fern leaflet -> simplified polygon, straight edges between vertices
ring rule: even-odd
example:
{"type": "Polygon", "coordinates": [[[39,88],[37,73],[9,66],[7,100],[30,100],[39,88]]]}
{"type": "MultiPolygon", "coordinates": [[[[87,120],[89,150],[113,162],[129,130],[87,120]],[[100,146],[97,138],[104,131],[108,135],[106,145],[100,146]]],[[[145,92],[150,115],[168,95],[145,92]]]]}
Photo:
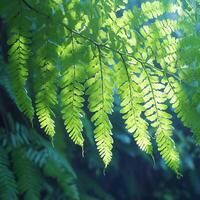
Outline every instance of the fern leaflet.
{"type": "Polygon", "coordinates": [[[89,67],[90,77],[86,82],[87,89],[86,94],[89,95],[88,101],[89,105],[88,106],[90,111],[94,113],[91,119],[95,126],[96,127],[94,131],[95,139],[97,148],[102,159],[105,164],[105,168],[110,163],[112,156],[112,151],[111,153],[112,148],[113,140],[111,136],[111,130],[112,126],[109,120],[108,114],[112,114],[113,98],[113,87],[114,87],[112,78],[111,71],[108,66],[105,65],[103,61],[103,54],[97,45],[98,52],[94,50],[97,55],[95,55],[91,62],[89,67]]]}
{"type": "Polygon", "coordinates": [[[129,69],[122,55],[121,54],[122,62],[117,63],[116,68],[117,72],[116,73],[116,78],[118,85],[118,92],[121,98],[121,108],[122,106],[121,113],[122,113],[125,120],[126,127],[129,132],[132,133],[139,147],[147,153],[151,154],[152,152],[152,148],[151,144],[150,137],[148,134],[148,123],[144,120],[142,119],[141,114],[143,110],[144,112],[144,108],[141,104],[143,103],[143,101],[140,88],[135,81],[136,77],[134,76],[134,72],[138,69],[134,67],[134,66],[129,69]]]}
{"type": "Polygon", "coordinates": [[[63,71],[61,80],[60,84],[62,89],[61,92],[61,98],[62,114],[64,121],[65,126],[67,131],[68,131],[70,138],[77,144],[81,146],[83,146],[83,144],[84,140],[82,135],[83,125],[81,119],[84,115],[83,108],[84,97],[83,99],[84,91],[84,86],[81,82],[83,81],[84,75],[84,68],[77,63],[76,64],[76,59],[75,54],[76,56],[75,44],[77,48],[77,44],[78,45],[74,38],[73,33],[72,33],[70,38],[71,44],[70,44],[64,49],[65,53],[64,55],[61,55],[64,57],[65,63],[68,66],[63,66],[64,70],[63,71]],[[70,58],[74,58],[73,59],[70,64],[70,58]],[[68,52],[71,56],[69,57],[67,54],[68,52]]]}

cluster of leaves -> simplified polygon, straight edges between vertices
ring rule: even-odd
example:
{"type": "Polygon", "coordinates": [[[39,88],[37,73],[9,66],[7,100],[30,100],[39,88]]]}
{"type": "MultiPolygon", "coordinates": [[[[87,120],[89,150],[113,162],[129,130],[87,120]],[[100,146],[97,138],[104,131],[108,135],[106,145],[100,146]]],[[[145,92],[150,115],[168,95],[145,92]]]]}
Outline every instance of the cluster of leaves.
{"type": "Polygon", "coordinates": [[[184,98],[180,100],[182,105],[181,109],[188,114],[185,117],[182,113],[183,122],[184,121],[186,126],[190,128],[193,132],[198,144],[200,141],[200,135],[198,134],[200,130],[200,124],[195,122],[198,122],[200,109],[200,91],[199,87],[200,81],[200,61],[199,54],[200,42],[199,38],[200,34],[200,29],[199,25],[200,21],[200,17],[199,13],[200,9],[200,1],[183,1],[183,7],[185,11],[182,15],[182,19],[179,24],[182,31],[181,49],[179,53],[179,60],[181,68],[180,71],[180,76],[183,83],[182,94],[184,98]],[[186,98],[188,93],[189,99],[186,98]]]}
{"type": "Polygon", "coordinates": [[[53,145],[44,138],[41,133],[32,128],[23,116],[16,108],[16,107],[10,100],[9,94],[12,98],[12,94],[10,89],[3,77],[1,77],[1,84],[7,85],[6,89],[7,93],[0,85],[1,98],[0,99],[0,160],[0,199],[11,200],[17,199],[32,200],[38,200],[40,199],[51,200],[55,199],[62,200],[68,199],[73,200],[85,199],[83,200],[94,200],[98,199],[113,200],[112,196],[107,193],[102,186],[90,177],[90,174],[84,173],[87,168],[87,164],[83,170],[78,170],[76,169],[79,164],[76,157],[76,161],[74,164],[71,158],[73,150],[71,147],[66,153],[67,148],[61,149],[63,138],[58,138],[54,147],[53,145]],[[92,195],[90,191],[92,187],[96,187],[92,195]]]}
{"type": "Polygon", "coordinates": [[[199,124],[197,120],[200,114],[198,110],[192,109],[189,115],[186,109],[192,100],[194,107],[198,102],[199,92],[191,100],[185,90],[185,80],[182,76],[182,68],[184,61],[180,52],[182,41],[176,35],[180,27],[176,16],[182,17],[182,7],[179,2],[175,3],[160,1],[144,2],[132,9],[127,9],[128,2],[115,0],[85,1],[74,0],[70,1],[49,0],[44,1],[14,0],[8,5],[5,1],[0,2],[2,16],[8,25],[9,45],[9,56],[8,71],[15,96],[15,101],[19,108],[32,121],[35,113],[41,126],[47,134],[53,137],[55,133],[54,110],[56,104],[61,105],[61,111],[65,126],[70,138],[77,144],[83,147],[84,141],[82,134],[83,127],[82,120],[84,116],[84,103],[87,99],[89,110],[92,114],[91,120],[95,126],[94,135],[98,151],[106,167],[111,162],[113,145],[112,128],[109,117],[113,110],[113,95],[115,91],[119,94],[121,105],[121,111],[127,129],[133,136],[138,146],[148,154],[152,154],[151,136],[149,132],[149,126],[154,129],[157,148],[165,162],[171,169],[178,173],[180,168],[179,155],[172,137],[173,132],[172,117],[168,110],[169,103],[185,125],[191,128],[199,139],[199,124]]]}
{"type": "Polygon", "coordinates": [[[76,183],[76,176],[69,162],[57,150],[52,147],[51,143],[48,142],[32,129],[28,129],[24,126],[18,123],[15,123],[9,115],[6,120],[9,130],[5,128],[1,127],[0,132],[1,133],[0,142],[0,198],[5,200],[16,199],[23,199],[28,200],[32,199],[36,200],[41,198],[46,200],[55,199],[55,194],[57,199],[63,199],[67,198],[72,199],[79,199],[79,195],[76,183]],[[57,189],[53,190],[56,184],[57,189]]]}
{"type": "MultiPolygon", "coordinates": [[[[10,110],[19,121],[22,115],[11,105],[10,100],[6,96],[5,101],[1,101],[4,95],[1,89],[0,108],[2,115],[5,119],[0,118],[1,126],[1,131],[0,144],[3,151],[2,159],[7,155],[7,163],[0,166],[1,175],[0,182],[0,198],[5,199],[14,199],[15,194],[17,195],[16,199],[45,199],[49,200],[54,199],[62,200],[67,199],[78,199],[91,200],[103,199],[107,200],[140,198],[157,199],[161,198],[165,200],[170,199],[177,200],[181,198],[189,199],[198,197],[198,187],[194,187],[199,184],[198,159],[199,152],[191,151],[193,142],[190,136],[186,136],[176,130],[175,131],[178,140],[177,147],[180,151],[183,164],[184,176],[181,180],[176,180],[176,175],[170,172],[163,163],[163,161],[158,159],[159,155],[156,155],[156,164],[153,168],[151,158],[147,157],[134,146],[130,135],[126,134],[119,113],[115,112],[111,120],[115,134],[114,139],[117,146],[114,150],[114,158],[109,169],[104,176],[102,171],[103,167],[97,156],[93,139],[93,132],[89,120],[84,119],[83,123],[86,130],[87,138],[85,138],[86,148],[87,153],[83,159],[73,143],[66,143],[63,138],[59,138],[62,144],[57,144],[57,138],[55,138],[54,147],[42,137],[40,136],[41,132],[37,132],[28,126],[22,125],[22,122],[18,123],[13,121],[8,114],[10,110]],[[13,174],[12,178],[8,180],[9,174],[13,174]],[[64,149],[60,152],[63,143],[64,149]],[[3,110],[8,106],[9,110],[3,110]],[[4,169],[6,164],[8,171],[4,169]],[[64,183],[66,187],[62,187],[64,183]],[[25,189],[21,189],[22,185],[25,189]],[[70,167],[73,166],[73,171],[70,167]],[[15,184],[12,184],[14,179],[15,184]]],[[[115,99],[116,107],[119,109],[116,97],[115,99]]],[[[59,131],[59,137],[65,134],[59,131]]],[[[62,123],[56,123],[57,128],[59,124],[62,128],[62,123]]]]}

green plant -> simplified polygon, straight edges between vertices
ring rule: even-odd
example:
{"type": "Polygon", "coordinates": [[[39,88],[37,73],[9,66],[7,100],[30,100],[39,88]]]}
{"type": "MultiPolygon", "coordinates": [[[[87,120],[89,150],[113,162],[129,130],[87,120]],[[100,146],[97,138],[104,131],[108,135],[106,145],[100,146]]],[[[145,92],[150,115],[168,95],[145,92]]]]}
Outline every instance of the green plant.
{"type": "Polygon", "coordinates": [[[2,127],[0,131],[1,135],[0,140],[1,147],[0,166],[0,195],[1,199],[20,199],[20,197],[28,200],[32,199],[35,200],[43,198],[47,200],[54,199],[52,193],[56,194],[53,188],[56,184],[61,191],[58,191],[57,196],[58,199],[66,198],[75,199],[79,199],[79,194],[76,183],[76,176],[69,162],[63,157],[61,153],[54,149],[50,143],[46,141],[33,130],[28,129],[23,125],[14,122],[8,114],[8,119],[6,116],[6,122],[9,128],[9,130],[2,127]],[[46,181],[48,176],[51,181],[46,181]]]}
{"type": "Polygon", "coordinates": [[[168,108],[170,104],[177,115],[187,127],[191,128],[195,135],[199,138],[199,124],[197,120],[199,113],[195,109],[196,104],[191,102],[198,102],[198,94],[192,101],[185,88],[190,86],[182,75],[182,67],[184,60],[179,52],[182,47],[182,40],[174,34],[180,29],[178,19],[182,17],[182,9],[181,4],[162,1],[145,2],[141,4],[141,8],[126,9],[128,1],[80,1],[76,0],[67,2],[59,0],[38,1],[16,0],[7,5],[3,0],[1,4],[1,14],[8,27],[9,62],[7,66],[7,72],[10,78],[12,89],[16,103],[21,111],[32,121],[35,113],[41,126],[47,134],[53,137],[55,133],[54,110],[57,104],[61,105],[61,111],[66,129],[71,139],[83,148],[84,139],[82,135],[83,126],[82,121],[85,112],[84,104],[87,99],[89,110],[92,114],[91,120],[95,126],[94,135],[98,151],[106,167],[111,162],[113,145],[112,128],[109,117],[112,113],[114,100],[113,93],[118,92],[121,103],[121,111],[128,131],[132,134],[138,146],[148,154],[152,154],[151,136],[149,132],[149,127],[154,129],[157,148],[166,164],[178,174],[180,166],[179,155],[173,140],[173,127],[172,116],[168,108]],[[192,108],[190,114],[186,113],[189,104],[192,108]],[[169,14],[173,15],[178,14],[177,18],[172,18],[169,14]]]}

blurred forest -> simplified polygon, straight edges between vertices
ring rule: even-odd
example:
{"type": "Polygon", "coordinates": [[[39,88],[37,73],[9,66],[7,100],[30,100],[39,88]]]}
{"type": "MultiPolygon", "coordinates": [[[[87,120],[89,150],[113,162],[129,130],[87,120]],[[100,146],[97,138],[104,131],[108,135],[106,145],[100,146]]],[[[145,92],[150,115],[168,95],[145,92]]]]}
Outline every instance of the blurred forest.
{"type": "MultiPolygon", "coordinates": [[[[90,121],[91,115],[86,105],[83,106],[86,112],[83,121],[85,143],[83,149],[76,145],[71,141],[66,133],[62,118],[59,112],[60,108],[58,104],[55,110],[55,114],[56,134],[51,140],[40,127],[38,120],[34,119],[32,124],[16,106],[12,89],[8,78],[5,72],[8,60],[8,52],[6,24],[2,18],[0,24],[0,200],[40,200],[122,200],[200,200],[200,148],[195,145],[194,139],[190,130],[182,125],[181,121],[173,113],[174,137],[179,153],[180,151],[181,171],[180,177],[167,167],[157,151],[150,156],[141,151],[125,128],[120,111],[120,103],[119,96],[115,94],[114,99],[114,111],[110,119],[113,126],[113,135],[114,143],[112,160],[108,168],[104,169],[104,166],[98,154],[93,134],[94,126],[90,121]]],[[[200,61],[199,51],[200,45],[199,37],[200,23],[200,10],[195,1],[187,1],[184,5],[190,11],[195,9],[196,21],[190,22],[189,18],[184,23],[191,38],[183,41],[183,45],[195,50],[191,51],[190,59],[186,59],[189,65],[196,59],[199,67],[200,61]],[[190,40],[194,43],[191,48],[190,40]],[[191,4],[191,10],[187,7],[191,4]]],[[[195,81],[199,82],[199,68],[194,67],[192,85],[196,89],[195,81]]],[[[140,6],[142,1],[130,0],[126,9],[131,9],[133,5],[140,6]]],[[[193,90],[188,87],[188,93],[192,94],[193,90]]],[[[155,142],[153,139],[153,146],[156,147],[155,142]]],[[[187,51],[181,54],[188,54],[188,48],[187,51]]],[[[169,112],[172,113],[171,107],[169,112]]]]}

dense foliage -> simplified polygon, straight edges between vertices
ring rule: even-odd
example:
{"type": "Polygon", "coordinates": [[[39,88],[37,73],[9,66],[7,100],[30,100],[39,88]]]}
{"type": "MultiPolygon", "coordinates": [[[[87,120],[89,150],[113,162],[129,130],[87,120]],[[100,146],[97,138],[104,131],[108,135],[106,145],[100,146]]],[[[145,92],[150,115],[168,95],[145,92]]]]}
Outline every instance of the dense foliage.
{"type": "MultiPolygon", "coordinates": [[[[83,1],[75,0],[71,1],[53,0],[42,1],[14,0],[8,4],[3,0],[0,3],[0,16],[2,20],[2,32],[1,36],[2,46],[1,84],[7,91],[17,106],[36,128],[39,122],[41,128],[50,136],[53,144],[60,130],[56,126],[56,122],[61,114],[66,131],[73,142],[81,146],[84,154],[84,142],[87,137],[88,131],[84,134],[85,123],[92,123],[94,127],[93,134],[99,154],[106,168],[112,159],[113,137],[112,125],[110,119],[114,109],[119,107],[127,130],[132,134],[135,141],[142,150],[153,157],[154,140],[160,154],[164,161],[175,173],[180,174],[180,156],[175,144],[173,134],[174,126],[173,119],[174,113],[194,134],[197,144],[200,144],[200,125],[199,120],[200,115],[199,66],[199,13],[200,1],[137,1],[133,3],[126,1],[83,1]],[[7,44],[2,43],[7,40],[7,44]]],[[[30,195],[35,195],[37,200],[42,188],[30,189],[27,185],[39,185],[35,183],[24,184],[22,172],[26,171],[35,178],[28,180],[34,182],[37,172],[32,167],[31,159],[42,168],[59,165],[59,161],[51,160],[53,155],[47,155],[45,148],[55,151],[49,144],[39,144],[43,139],[33,133],[27,136],[18,135],[15,139],[2,139],[1,160],[2,169],[7,170],[10,188],[4,190],[16,199],[16,184],[13,173],[9,169],[9,157],[11,157],[21,193],[28,199],[30,195]],[[21,147],[17,148],[19,144],[25,148],[32,149],[27,157],[22,156],[21,147]],[[32,145],[42,150],[34,160],[32,145]],[[23,169],[23,163],[32,170],[23,169]],[[18,162],[20,155],[22,162],[18,162]]],[[[61,179],[61,187],[66,186],[62,181],[68,181],[62,174],[58,174],[52,169],[44,169],[47,174],[55,178],[61,179]]],[[[74,178],[73,173],[66,168],[68,174],[74,178]]],[[[2,138],[7,137],[2,128],[2,138]]],[[[13,131],[9,129],[5,132],[13,131]]]]}
{"type": "Polygon", "coordinates": [[[45,136],[37,127],[37,133],[17,110],[4,90],[0,90],[1,94],[0,110],[3,115],[0,116],[0,124],[1,130],[0,144],[3,155],[1,155],[2,161],[6,156],[7,161],[2,163],[0,169],[0,198],[5,199],[27,199],[66,200],[70,199],[93,200],[101,199],[104,200],[123,200],[142,199],[162,200],[197,199],[200,193],[198,185],[200,184],[198,165],[199,165],[199,149],[194,147],[190,134],[185,134],[189,131],[180,126],[180,122],[176,121],[175,126],[181,128],[175,130],[176,135],[177,147],[181,156],[183,177],[178,180],[175,174],[168,170],[157,154],[154,154],[156,161],[154,165],[152,159],[147,156],[138,149],[131,137],[125,131],[118,111],[114,111],[111,121],[113,125],[114,139],[116,145],[113,151],[114,156],[109,167],[103,176],[103,166],[98,156],[93,138],[93,132],[89,120],[84,120],[83,122],[85,129],[84,134],[88,136],[85,139],[85,156],[82,158],[80,151],[74,144],[66,140],[64,130],[61,119],[57,120],[56,126],[59,133],[55,137],[53,146],[43,137],[45,136]],[[22,169],[24,174],[19,174],[22,169]]]}

